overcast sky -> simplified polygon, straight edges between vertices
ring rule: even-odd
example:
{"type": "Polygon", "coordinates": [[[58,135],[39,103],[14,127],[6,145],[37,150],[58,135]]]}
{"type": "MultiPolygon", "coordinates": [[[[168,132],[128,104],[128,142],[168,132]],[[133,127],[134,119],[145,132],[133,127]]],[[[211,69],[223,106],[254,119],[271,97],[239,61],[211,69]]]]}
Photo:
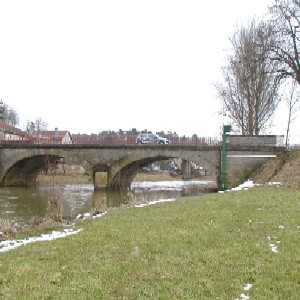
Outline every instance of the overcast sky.
{"type": "MultiPolygon", "coordinates": [[[[237,24],[244,24],[254,16],[263,16],[272,0],[217,0],[213,1],[173,0],[106,0],[53,0],[49,1],[37,0],[0,0],[0,98],[19,113],[21,127],[39,117],[48,123],[49,130],[68,130],[72,133],[97,133],[103,130],[128,130],[132,128],[176,132],[182,135],[218,136],[224,119],[218,115],[220,104],[217,98],[214,83],[221,80],[221,65],[225,63],[226,51],[230,46],[228,39],[233,33],[237,24]]],[[[285,126],[279,129],[274,127],[277,131],[273,134],[284,134],[285,126]]]]}

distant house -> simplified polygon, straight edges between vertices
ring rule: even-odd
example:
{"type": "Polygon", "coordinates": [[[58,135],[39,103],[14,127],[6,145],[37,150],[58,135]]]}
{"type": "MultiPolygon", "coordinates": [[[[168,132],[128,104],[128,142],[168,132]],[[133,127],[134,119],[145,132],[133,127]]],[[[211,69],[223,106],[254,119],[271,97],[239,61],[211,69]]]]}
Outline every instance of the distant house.
{"type": "Polygon", "coordinates": [[[44,144],[42,143],[49,144],[72,144],[74,143],[71,135],[69,131],[60,131],[56,129],[52,131],[36,131],[32,133],[32,135],[35,141],[35,143],[39,143],[44,144]]]}
{"type": "Polygon", "coordinates": [[[20,129],[13,126],[3,121],[0,121],[0,138],[1,142],[8,141],[6,142],[10,142],[26,141],[27,139],[27,142],[30,138],[25,132],[20,129]]]}

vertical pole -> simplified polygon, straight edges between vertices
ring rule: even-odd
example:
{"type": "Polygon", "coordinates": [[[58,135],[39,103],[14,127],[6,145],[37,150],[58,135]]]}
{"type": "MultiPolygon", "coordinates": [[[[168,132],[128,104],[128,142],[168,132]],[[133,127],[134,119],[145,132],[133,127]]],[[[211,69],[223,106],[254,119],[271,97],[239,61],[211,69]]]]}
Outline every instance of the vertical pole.
{"type": "Polygon", "coordinates": [[[224,125],[223,128],[223,142],[222,147],[221,164],[221,190],[224,191],[225,191],[225,185],[226,171],[226,167],[227,149],[227,137],[226,133],[231,131],[231,125],[224,125]]]}

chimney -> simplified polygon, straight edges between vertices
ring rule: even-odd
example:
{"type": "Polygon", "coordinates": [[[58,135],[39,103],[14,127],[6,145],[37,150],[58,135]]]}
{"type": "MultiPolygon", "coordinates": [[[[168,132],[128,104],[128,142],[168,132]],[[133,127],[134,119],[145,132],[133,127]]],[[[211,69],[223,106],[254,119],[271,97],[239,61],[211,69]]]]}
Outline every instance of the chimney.
{"type": "Polygon", "coordinates": [[[54,134],[54,138],[57,139],[58,139],[58,128],[55,128],[54,134]]]}

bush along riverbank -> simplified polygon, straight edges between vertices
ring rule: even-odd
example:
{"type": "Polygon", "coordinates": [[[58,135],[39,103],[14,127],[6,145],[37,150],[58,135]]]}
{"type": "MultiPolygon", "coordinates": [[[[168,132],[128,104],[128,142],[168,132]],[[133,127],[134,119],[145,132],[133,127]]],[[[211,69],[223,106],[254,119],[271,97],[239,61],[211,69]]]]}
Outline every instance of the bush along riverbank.
{"type": "Polygon", "coordinates": [[[291,189],[263,188],[256,188],[245,191],[228,192],[220,194],[207,194],[200,197],[189,197],[170,202],[143,207],[134,207],[111,210],[100,218],[75,221],[74,228],[78,233],[55,240],[31,243],[0,254],[0,299],[299,299],[300,243],[300,191],[291,189]]]}

